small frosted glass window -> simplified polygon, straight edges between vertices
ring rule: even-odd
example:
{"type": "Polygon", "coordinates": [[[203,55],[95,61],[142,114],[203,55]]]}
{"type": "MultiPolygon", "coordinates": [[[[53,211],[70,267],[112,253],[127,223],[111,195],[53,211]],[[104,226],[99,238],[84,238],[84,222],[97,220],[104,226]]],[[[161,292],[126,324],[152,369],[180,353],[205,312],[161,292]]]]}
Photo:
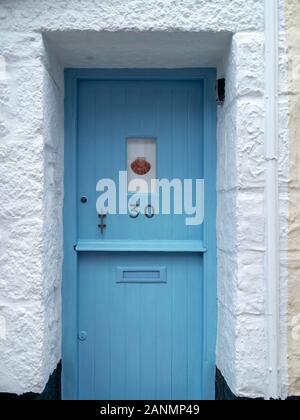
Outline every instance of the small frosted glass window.
{"type": "Polygon", "coordinates": [[[128,138],[127,141],[127,162],[128,184],[128,192],[135,192],[136,188],[134,185],[133,180],[142,180],[146,182],[148,186],[148,190],[142,190],[141,192],[153,192],[153,190],[151,191],[151,180],[156,178],[156,139],[152,138],[128,138]]]}

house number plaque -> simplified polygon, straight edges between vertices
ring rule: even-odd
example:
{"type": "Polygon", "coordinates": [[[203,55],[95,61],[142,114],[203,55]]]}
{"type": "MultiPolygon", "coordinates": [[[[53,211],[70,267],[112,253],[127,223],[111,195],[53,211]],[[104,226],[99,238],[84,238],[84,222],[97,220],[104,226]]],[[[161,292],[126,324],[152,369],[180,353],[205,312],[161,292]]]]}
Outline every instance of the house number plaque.
{"type": "MultiPolygon", "coordinates": [[[[155,209],[153,205],[149,204],[145,207],[144,211],[145,217],[149,219],[152,219],[155,215],[155,209]]],[[[139,204],[132,204],[131,207],[130,216],[132,219],[136,219],[140,215],[139,204]]]]}

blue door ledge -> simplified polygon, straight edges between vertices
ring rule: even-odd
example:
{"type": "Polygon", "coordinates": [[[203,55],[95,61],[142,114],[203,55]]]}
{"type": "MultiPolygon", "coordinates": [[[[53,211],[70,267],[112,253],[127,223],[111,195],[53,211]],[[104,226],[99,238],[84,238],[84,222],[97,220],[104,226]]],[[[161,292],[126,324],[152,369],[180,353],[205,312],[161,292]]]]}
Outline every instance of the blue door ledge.
{"type": "Polygon", "coordinates": [[[183,253],[187,252],[194,253],[204,253],[208,251],[204,246],[202,240],[126,240],[79,240],[75,246],[74,249],[79,252],[166,252],[183,253]]]}

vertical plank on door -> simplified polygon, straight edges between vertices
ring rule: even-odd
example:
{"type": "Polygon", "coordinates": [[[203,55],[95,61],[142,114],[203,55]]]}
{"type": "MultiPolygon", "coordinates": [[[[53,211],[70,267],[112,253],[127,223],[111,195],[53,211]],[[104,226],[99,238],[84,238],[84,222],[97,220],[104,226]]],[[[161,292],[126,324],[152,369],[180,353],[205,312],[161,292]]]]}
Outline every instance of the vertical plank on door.
{"type": "Polygon", "coordinates": [[[96,342],[95,331],[97,327],[94,310],[95,308],[95,300],[98,294],[93,292],[96,288],[97,279],[93,272],[94,262],[92,256],[88,255],[79,259],[78,288],[78,295],[80,298],[79,312],[78,333],[84,332],[88,335],[84,341],[78,341],[79,361],[79,394],[83,400],[91,399],[95,399],[95,364],[98,356],[95,353],[96,342]]]}
{"type": "Polygon", "coordinates": [[[94,298],[94,303],[93,307],[94,313],[94,326],[95,341],[94,345],[96,354],[96,359],[94,364],[95,374],[95,394],[98,399],[100,394],[103,399],[110,399],[111,395],[110,391],[111,387],[111,361],[110,357],[111,351],[111,342],[110,338],[111,332],[111,307],[110,303],[112,298],[111,287],[111,278],[110,273],[111,269],[108,255],[104,254],[101,257],[94,254],[92,264],[93,270],[93,274],[96,280],[94,290],[92,291],[94,298]]]}

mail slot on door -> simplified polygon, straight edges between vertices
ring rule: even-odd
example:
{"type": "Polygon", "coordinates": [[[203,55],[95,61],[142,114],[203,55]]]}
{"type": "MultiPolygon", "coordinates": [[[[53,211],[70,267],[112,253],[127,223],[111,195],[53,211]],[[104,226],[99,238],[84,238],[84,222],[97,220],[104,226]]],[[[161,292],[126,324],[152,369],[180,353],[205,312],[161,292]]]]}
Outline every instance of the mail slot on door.
{"type": "Polygon", "coordinates": [[[167,282],[166,275],[166,267],[119,267],[117,270],[117,283],[140,284],[155,284],[157,283],[162,284],[167,282]]]}

